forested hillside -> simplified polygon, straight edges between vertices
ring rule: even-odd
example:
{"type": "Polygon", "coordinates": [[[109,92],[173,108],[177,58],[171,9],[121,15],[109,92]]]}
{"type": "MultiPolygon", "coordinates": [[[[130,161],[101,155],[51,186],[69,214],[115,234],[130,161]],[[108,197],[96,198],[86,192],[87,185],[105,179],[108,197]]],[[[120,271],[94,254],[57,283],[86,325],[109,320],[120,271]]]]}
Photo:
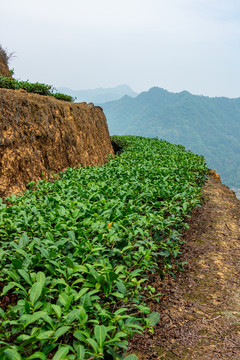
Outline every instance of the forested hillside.
{"type": "Polygon", "coordinates": [[[179,93],[171,93],[160,88],[155,87],[146,92],[144,92],[135,98],[125,96],[120,100],[106,103],[101,105],[107,117],[110,133],[120,135],[138,135],[150,137],[155,137],[183,145],[188,149],[205,157],[208,163],[209,167],[214,169],[221,175],[223,182],[230,186],[240,187],[240,98],[235,99],[223,98],[213,98],[202,96],[193,95],[186,91],[179,93]]]}

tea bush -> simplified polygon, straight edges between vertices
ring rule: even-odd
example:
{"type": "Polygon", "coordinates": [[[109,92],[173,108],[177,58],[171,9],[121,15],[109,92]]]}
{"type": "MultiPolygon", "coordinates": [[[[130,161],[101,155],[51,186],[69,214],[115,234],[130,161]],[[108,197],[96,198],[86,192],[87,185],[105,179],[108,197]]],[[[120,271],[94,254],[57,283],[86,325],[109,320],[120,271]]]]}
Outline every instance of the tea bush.
{"type": "Polygon", "coordinates": [[[9,77],[6,77],[0,76],[0,88],[12,89],[14,90],[19,89],[23,89],[30,93],[34,93],[47,96],[52,96],[58,99],[71,102],[75,100],[74,98],[69,95],[67,95],[59,93],[54,93],[53,90],[54,90],[53,86],[45,84],[38,83],[31,83],[28,81],[23,81],[15,80],[9,77]]]}
{"type": "MultiPolygon", "coordinates": [[[[71,360],[98,359],[124,359],[122,353],[126,350],[129,338],[147,328],[150,332],[159,319],[159,313],[151,313],[146,303],[149,298],[158,300],[159,296],[148,283],[148,274],[170,271],[180,251],[180,237],[182,229],[187,227],[185,220],[193,208],[201,204],[202,186],[206,178],[207,168],[203,157],[185,151],[183,147],[155,139],[136,137],[114,137],[114,141],[126,144],[125,151],[102,166],[70,168],[59,175],[54,182],[31,182],[23,196],[10,196],[0,203],[0,281],[2,285],[0,317],[0,355],[0,359],[67,359],[71,360]]],[[[135,356],[129,355],[126,360],[135,360],[135,356]]]]}

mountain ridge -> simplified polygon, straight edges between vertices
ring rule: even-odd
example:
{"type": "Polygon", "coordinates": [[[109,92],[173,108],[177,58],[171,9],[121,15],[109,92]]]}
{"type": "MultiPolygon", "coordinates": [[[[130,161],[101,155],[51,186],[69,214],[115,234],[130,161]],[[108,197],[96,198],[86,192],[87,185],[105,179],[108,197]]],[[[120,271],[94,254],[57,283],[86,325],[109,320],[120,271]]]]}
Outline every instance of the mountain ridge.
{"type": "Polygon", "coordinates": [[[92,102],[96,104],[104,102],[112,101],[117,100],[121,98],[126,95],[133,97],[137,96],[138,94],[131,89],[131,87],[125,84],[123,84],[115,87],[107,88],[100,87],[95,89],[75,90],[65,87],[58,87],[59,91],[66,93],[74,97],[76,97],[78,102],[92,102]]]}
{"type": "Polygon", "coordinates": [[[214,169],[222,176],[223,180],[227,185],[240,188],[240,98],[233,99],[224,97],[209,97],[201,95],[193,95],[187,91],[183,91],[179,93],[172,93],[162,88],[154,87],[148,91],[140,93],[136,98],[125,97],[119,100],[100,104],[104,111],[108,121],[109,130],[111,135],[135,135],[151,137],[158,137],[173,143],[181,144],[191,151],[205,156],[210,168],[214,169]]]}

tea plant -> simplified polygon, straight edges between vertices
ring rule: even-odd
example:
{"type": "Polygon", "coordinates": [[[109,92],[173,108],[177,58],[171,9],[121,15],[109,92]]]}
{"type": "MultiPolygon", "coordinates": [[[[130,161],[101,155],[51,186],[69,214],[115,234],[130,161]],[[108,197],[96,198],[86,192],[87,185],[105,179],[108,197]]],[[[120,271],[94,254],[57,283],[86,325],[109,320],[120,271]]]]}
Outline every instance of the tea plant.
{"type": "MultiPolygon", "coordinates": [[[[150,332],[159,319],[159,313],[151,313],[145,303],[148,298],[156,298],[155,289],[147,284],[149,273],[170,271],[180,251],[180,235],[183,228],[187,227],[185,220],[193,208],[201,203],[201,188],[206,178],[207,167],[202,157],[185,151],[183,147],[154,139],[135,137],[115,137],[114,141],[126,144],[125,151],[102,166],[70,168],[52,182],[41,181],[29,184],[29,189],[20,197],[11,196],[0,202],[0,276],[1,292],[0,359],[80,359],[123,359],[122,352],[127,349],[128,339],[135,333],[140,333],[147,328],[150,332]]],[[[137,358],[131,355],[125,359],[132,360],[137,358]]]]}
{"type": "Polygon", "coordinates": [[[40,95],[51,96],[52,96],[58,99],[71,102],[75,100],[74,98],[69,95],[67,95],[59,93],[53,93],[54,89],[52,85],[43,84],[36,82],[38,83],[31,83],[28,81],[23,81],[15,80],[10,77],[6,77],[0,76],[0,88],[12,89],[15,90],[19,89],[23,89],[30,93],[35,93],[40,95]]]}

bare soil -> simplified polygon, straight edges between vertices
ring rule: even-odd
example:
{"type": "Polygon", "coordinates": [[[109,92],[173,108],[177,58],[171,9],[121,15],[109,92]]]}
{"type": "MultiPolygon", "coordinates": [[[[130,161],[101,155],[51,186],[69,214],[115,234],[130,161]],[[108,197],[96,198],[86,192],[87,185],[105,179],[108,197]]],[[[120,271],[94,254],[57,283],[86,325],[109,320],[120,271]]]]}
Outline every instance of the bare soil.
{"type": "Polygon", "coordinates": [[[58,173],[69,167],[80,166],[94,166],[106,163],[109,155],[114,156],[105,115],[100,107],[84,103],[72,103],[58,100],[52,97],[29,93],[22,89],[16,90],[0,89],[0,197],[4,197],[14,193],[19,193],[25,190],[27,183],[49,177],[53,173],[58,173]]]}
{"type": "Polygon", "coordinates": [[[152,285],[163,295],[159,303],[150,304],[151,310],[160,312],[160,322],[155,326],[154,335],[147,331],[142,336],[138,335],[133,338],[129,347],[128,353],[136,354],[140,360],[181,359],[213,360],[218,359],[240,359],[240,245],[240,202],[229,188],[221,183],[216,177],[210,176],[204,188],[204,205],[194,210],[188,222],[190,229],[184,233],[183,237],[186,242],[182,249],[181,261],[187,261],[184,271],[176,274],[176,279],[168,275],[163,282],[157,275],[152,281],[152,285]]]}
{"type": "Polygon", "coordinates": [[[12,77],[11,73],[7,64],[5,60],[4,62],[4,58],[3,60],[1,57],[0,55],[0,76],[11,77],[12,77]]]}

